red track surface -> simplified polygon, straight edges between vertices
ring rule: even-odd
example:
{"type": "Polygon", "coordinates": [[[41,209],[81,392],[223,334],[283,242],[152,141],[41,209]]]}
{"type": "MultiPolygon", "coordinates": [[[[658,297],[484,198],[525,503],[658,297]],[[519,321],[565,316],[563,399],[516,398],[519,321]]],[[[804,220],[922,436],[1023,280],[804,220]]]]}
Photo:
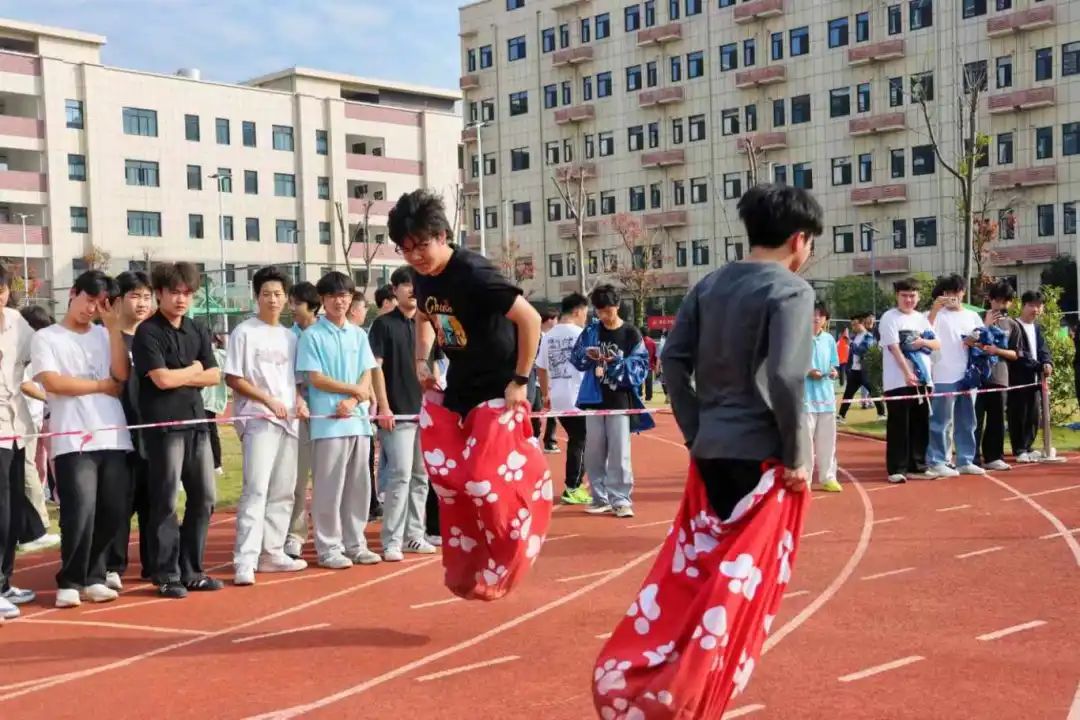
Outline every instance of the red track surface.
{"type": "MultiPolygon", "coordinates": [[[[0,629],[0,718],[18,720],[81,718],[96,707],[115,720],[163,715],[171,719],[265,717],[585,720],[593,718],[590,690],[591,668],[602,639],[626,609],[665,534],[681,493],[686,457],[669,416],[655,432],[635,440],[636,519],[588,518],[575,508],[558,508],[550,538],[528,583],[510,597],[491,604],[448,601],[437,557],[339,572],[312,569],[294,576],[260,576],[260,585],[175,601],[158,601],[149,587],[130,577],[120,602],[65,611],[52,610],[55,554],[20,557],[15,582],[40,591],[40,603],[0,629]]],[[[791,587],[759,671],[727,717],[794,720],[866,718],[1080,720],[1080,533],[1047,537],[1063,528],[1080,529],[1080,475],[1075,458],[1063,466],[1032,466],[988,478],[966,478],[892,486],[883,483],[882,444],[848,436],[839,444],[847,491],[815,500],[791,587]],[[907,660],[907,664],[869,676],[868,669],[907,660]],[[1018,626],[1027,627],[993,639],[977,638],[1018,626]]],[[[233,518],[220,513],[209,544],[208,562],[229,578],[233,518]]]]}

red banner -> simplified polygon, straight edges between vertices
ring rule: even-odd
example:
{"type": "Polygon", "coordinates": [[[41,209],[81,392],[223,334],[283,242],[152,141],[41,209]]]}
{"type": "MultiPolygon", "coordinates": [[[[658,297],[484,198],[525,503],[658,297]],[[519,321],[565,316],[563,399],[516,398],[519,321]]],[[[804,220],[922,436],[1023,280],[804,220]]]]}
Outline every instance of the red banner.
{"type": "Polygon", "coordinates": [[[665,315],[663,316],[652,316],[647,318],[647,328],[651,330],[670,331],[675,323],[675,316],[671,315],[665,315]]]}

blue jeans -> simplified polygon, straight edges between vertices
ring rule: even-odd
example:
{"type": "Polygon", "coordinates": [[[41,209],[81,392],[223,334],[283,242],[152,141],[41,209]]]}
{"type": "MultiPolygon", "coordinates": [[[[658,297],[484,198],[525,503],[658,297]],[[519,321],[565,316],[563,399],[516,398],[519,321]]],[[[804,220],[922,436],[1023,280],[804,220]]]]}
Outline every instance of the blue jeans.
{"type": "MultiPolygon", "coordinates": [[[[949,435],[951,427],[956,451],[956,466],[962,467],[973,463],[976,453],[975,433],[976,421],[974,395],[969,393],[957,396],[931,398],[930,430],[926,458],[927,465],[931,467],[947,463],[951,453],[951,445],[949,435]]],[[[953,392],[957,390],[959,383],[936,383],[933,392],[953,392]]]]}

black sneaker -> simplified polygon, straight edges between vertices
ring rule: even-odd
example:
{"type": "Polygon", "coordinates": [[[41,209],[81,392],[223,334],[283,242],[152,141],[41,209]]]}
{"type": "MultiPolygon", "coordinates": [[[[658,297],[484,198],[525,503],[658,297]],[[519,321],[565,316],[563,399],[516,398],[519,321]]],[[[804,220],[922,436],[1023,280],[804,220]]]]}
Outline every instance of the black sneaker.
{"type": "Polygon", "coordinates": [[[193,592],[208,592],[221,590],[225,587],[222,581],[207,576],[203,576],[186,584],[186,589],[193,592]]]}
{"type": "Polygon", "coordinates": [[[168,581],[160,584],[158,588],[158,593],[162,598],[179,599],[187,598],[188,593],[187,589],[182,583],[173,581],[168,581]]]}

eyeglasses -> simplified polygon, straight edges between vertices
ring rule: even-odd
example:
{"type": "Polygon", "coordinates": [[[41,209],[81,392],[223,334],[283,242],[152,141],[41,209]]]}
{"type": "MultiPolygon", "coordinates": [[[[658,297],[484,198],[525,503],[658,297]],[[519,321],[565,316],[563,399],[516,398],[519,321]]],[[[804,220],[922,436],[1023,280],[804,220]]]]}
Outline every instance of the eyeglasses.
{"type": "Polygon", "coordinates": [[[433,239],[429,238],[428,239],[416,242],[414,242],[411,246],[407,247],[400,245],[395,245],[395,252],[399,255],[405,255],[424,251],[430,247],[433,239]]]}

